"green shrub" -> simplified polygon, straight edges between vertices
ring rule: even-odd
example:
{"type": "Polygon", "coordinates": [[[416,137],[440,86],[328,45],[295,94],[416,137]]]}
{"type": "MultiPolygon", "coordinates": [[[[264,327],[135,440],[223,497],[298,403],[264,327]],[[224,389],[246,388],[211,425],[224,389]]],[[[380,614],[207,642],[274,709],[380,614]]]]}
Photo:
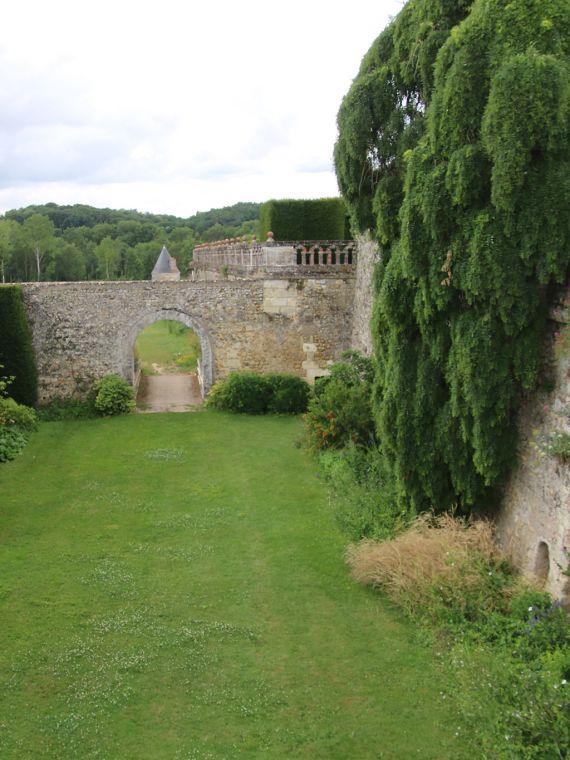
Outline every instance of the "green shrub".
{"type": "Polygon", "coordinates": [[[474,648],[470,646],[458,646],[451,650],[459,687],[454,689],[453,696],[467,730],[479,748],[479,757],[491,760],[559,760],[570,757],[570,679],[563,677],[559,665],[551,667],[550,658],[546,657],[532,665],[514,660],[508,651],[494,648],[474,648]]]}
{"type": "Polygon", "coordinates": [[[97,413],[103,416],[111,416],[125,414],[130,412],[135,408],[135,403],[133,397],[133,390],[130,384],[120,376],[115,374],[110,374],[95,383],[94,390],[94,405],[97,413]]]}
{"type": "Polygon", "coordinates": [[[305,438],[307,446],[315,450],[331,448],[342,448],[351,443],[361,446],[370,446],[375,444],[375,428],[372,414],[371,399],[372,361],[356,352],[345,352],[344,361],[331,366],[331,376],[322,380],[316,385],[315,393],[309,404],[305,420],[305,438]]]}
{"type": "Polygon", "coordinates": [[[15,426],[25,431],[37,431],[38,419],[34,410],[24,405],[18,403],[13,399],[9,397],[0,397],[0,425],[5,426],[15,426]]]}
{"type": "Polygon", "coordinates": [[[268,412],[272,414],[301,414],[306,411],[311,392],[310,387],[306,381],[296,375],[280,374],[275,373],[267,376],[267,379],[271,387],[271,394],[268,405],[268,412]]]}
{"type": "Polygon", "coordinates": [[[6,462],[14,459],[24,448],[28,441],[28,436],[27,432],[16,426],[10,426],[0,425],[0,462],[6,462]]]}
{"type": "Polygon", "coordinates": [[[267,376],[249,372],[231,372],[227,378],[214,386],[208,394],[207,405],[222,410],[250,414],[267,414],[271,392],[271,386],[267,376]]]}
{"type": "Polygon", "coordinates": [[[30,406],[34,406],[37,399],[37,373],[31,333],[23,301],[21,288],[17,286],[0,285],[0,362],[4,367],[5,373],[14,378],[10,391],[11,396],[18,402],[30,406]]]}
{"type": "Polygon", "coordinates": [[[382,460],[377,447],[365,448],[350,443],[343,449],[324,449],[319,455],[318,462],[329,491],[329,498],[338,525],[351,541],[356,541],[365,538],[380,540],[392,537],[403,529],[409,520],[409,515],[396,508],[394,500],[388,490],[382,470],[382,460]]]}
{"type": "Polygon", "coordinates": [[[298,414],[305,410],[307,405],[307,400],[310,395],[310,388],[304,380],[294,376],[276,373],[268,375],[264,375],[251,372],[240,371],[231,373],[228,377],[211,388],[206,401],[207,406],[222,410],[250,414],[298,414]]]}

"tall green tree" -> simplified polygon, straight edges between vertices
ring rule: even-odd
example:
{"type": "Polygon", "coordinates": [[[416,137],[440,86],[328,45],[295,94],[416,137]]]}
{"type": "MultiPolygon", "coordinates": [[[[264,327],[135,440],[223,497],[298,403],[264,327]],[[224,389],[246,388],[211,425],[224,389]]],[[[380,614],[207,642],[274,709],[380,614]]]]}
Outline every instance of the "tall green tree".
{"type": "Polygon", "coordinates": [[[120,244],[116,241],[109,237],[105,237],[96,247],[94,252],[97,263],[97,272],[100,277],[107,280],[116,279],[118,275],[121,258],[121,251],[120,244]]]}
{"type": "Polygon", "coordinates": [[[6,283],[6,277],[9,271],[10,263],[14,255],[16,238],[19,231],[19,226],[15,221],[3,219],[0,222],[0,274],[2,283],[6,283]]]}
{"type": "Polygon", "coordinates": [[[381,260],[376,273],[373,330],[377,366],[374,405],[378,432],[389,482],[399,503],[416,511],[432,507],[473,509],[488,503],[513,464],[516,451],[516,413],[522,393],[537,384],[550,287],[567,279],[570,260],[570,11],[568,0],[445,0],[412,0],[372,46],[339,112],[339,136],[334,155],[338,179],[357,229],[370,228],[381,243],[381,260]]]}
{"type": "Polygon", "coordinates": [[[48,274],[51,279],[57,281],[76,281],[85,279],[86,273],[86,259],[82,250],[77,246],[58,237],[54,242],[52,250],[52,258],[48,270],[48,274]]]}
{"type": "Polygon", "coordinates": [[[24,237],[33,254],[36,266],[37,281],[40,281],[42,273],[42,267],[50,246],[54,238],[55,227],[49,218],[40,214],[34,214],[26,219],[23,225],[23,229],[24,237]]]}

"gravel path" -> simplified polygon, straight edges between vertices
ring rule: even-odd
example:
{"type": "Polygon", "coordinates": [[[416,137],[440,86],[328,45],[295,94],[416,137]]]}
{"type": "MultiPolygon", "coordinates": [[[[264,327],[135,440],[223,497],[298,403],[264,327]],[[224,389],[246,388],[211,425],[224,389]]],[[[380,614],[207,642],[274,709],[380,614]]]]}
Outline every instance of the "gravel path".
{"type": "Polygon", "coordinates": [[[183,412],[190,411],[194,406],[202,404],[203,400],[200,393],[200,389],[196,372],[187,374],[155,375],[142,376],[137,401],[138,411],[150,413],[157,412],[183,412]]]}

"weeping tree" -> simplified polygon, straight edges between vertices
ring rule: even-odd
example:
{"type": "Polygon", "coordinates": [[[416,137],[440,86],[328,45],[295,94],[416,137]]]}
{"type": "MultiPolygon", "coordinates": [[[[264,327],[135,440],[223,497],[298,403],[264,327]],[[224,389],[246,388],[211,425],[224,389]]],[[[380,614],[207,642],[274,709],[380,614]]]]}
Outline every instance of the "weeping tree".
{"type": "Polygon", "coordinates": [[[551,286],[567,281],[570,261],[570,12],[569,0],[411,0],[369,50],[339,112],[335,164],[339,183],[356,230],[370,229],[380,243],[381,259],[375,274],[375,305],[372,325],[376,360],[374,409],[388,486],[399,505],[413,511],[458,507],[464,511],[487,507],[513,463],[516,450],[515,414],[523,392],[536,386],[551,286]]]}

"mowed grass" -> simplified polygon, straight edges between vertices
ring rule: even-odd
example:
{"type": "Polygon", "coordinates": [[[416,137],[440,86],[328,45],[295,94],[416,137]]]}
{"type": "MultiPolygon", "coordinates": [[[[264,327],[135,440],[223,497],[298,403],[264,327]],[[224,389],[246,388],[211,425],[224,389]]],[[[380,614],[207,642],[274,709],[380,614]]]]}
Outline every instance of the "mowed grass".
{"type": "Polygon", "coordinates": [[[140,333],[136,342],[135,349],[142,371],[146,374],[156,374],[152,364],[157,364],[163,368],[169,373],[183,372],[194,369],[201,354],[200,340],[194,331],[177,322],[169,320],[161,320],[152,324],[140,333]]]}
{"type": "Polygon", "coordinates": [[[197,760],[232,758],[438,758],[461,758],[464,754],[432,651],[417,644],[410,629],[378,596],[350,581],[343,558],[343,542],[329,513],[325,491],[310,460],[294,444],[301,431],[298,419],[244,417],[206,411],[183,415],[142,415],[80,422],[44,423],[20,458],[0,468],[1,573],[0,694],[0,756],[3,760],[35,758],[85,758],[197,760]]]}

